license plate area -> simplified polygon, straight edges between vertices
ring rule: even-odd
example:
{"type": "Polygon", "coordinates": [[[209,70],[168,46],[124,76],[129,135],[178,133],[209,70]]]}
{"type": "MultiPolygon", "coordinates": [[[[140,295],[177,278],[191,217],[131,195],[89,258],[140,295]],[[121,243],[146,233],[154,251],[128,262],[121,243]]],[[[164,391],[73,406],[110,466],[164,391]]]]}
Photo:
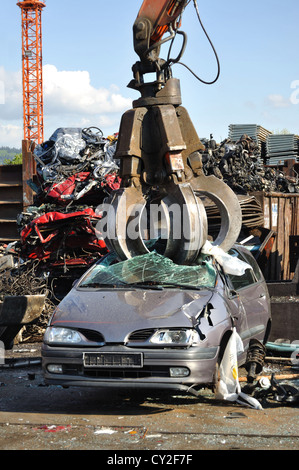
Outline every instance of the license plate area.
{"type": "Polygon", "coordinates": [[[89,368],[139,368],[143,367],[143,353],[113,353],[103,352],[101,353],[84,353],[83,357],[83,361],[84,367],[89,368]]]}

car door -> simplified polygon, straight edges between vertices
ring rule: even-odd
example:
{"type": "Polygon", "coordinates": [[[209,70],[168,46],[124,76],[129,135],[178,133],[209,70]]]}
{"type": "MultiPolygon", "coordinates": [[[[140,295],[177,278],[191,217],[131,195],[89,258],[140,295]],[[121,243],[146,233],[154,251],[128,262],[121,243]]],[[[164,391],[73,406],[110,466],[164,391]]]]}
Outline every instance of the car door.
{"type": "Polygon", "coordinates": [[[265,326],[262,320],[264,311],[267,307],[267,302],[263,280],[262,278],[257,279],[258,271],[256,272],[256,266],[253,267],[252,258],[250,254],[246,257],[236,249],[234,248],[228,253],[233,256],[236,256],[243,261],[249,264],[251,268],[246,269],[244,274],[240,276],[231,275],[227,275],[229,283],[239,298],[240,304],[240,311],[242,311],[240,328],[237,328],[243,342],[245,351],[247,348],[251,338],[262,340],[264,334],[265,326]]]}
{"type": "Polygon", "coordinates": [[[254,300],[254,305],[258,312],[258,317],[252,326],[252,336],[261,340],[261,342],[264,338],[264,333],[265,327],[268,321],[270,312],[270,300],[268,291],[266,283],[262,273],[256,261],[249,251],[248,252],[245,248],[241,255],[246,262],[252,266],[252,270],[255,278],[252,295],[254,300]]]}

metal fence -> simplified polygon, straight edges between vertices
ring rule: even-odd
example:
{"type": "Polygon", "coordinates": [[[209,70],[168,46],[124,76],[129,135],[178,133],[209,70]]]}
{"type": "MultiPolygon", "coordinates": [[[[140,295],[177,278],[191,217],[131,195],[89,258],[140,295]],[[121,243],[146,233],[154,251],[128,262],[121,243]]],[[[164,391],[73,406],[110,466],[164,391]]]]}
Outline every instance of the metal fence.
{"type": "Polygon", "coordinates": [[[18,239],[17,224],[17,216],[23,209],[23,194],[22,171],[22,165],[5,165],[0,167],[0,243],[7,243],[12,242],[18,239]]]}
{"type": "Polygon", "coordinates": [[[299,194],[267,193],[260,195],[260,200],[263,207],[264,215],[264,227],[275,232],[274,240],[270,255],[267,263],[265,275],[268,280],[283,280],[287,281],[293,279],[298,259],[298,251],[294,242],[299,234],[299,194]]]}

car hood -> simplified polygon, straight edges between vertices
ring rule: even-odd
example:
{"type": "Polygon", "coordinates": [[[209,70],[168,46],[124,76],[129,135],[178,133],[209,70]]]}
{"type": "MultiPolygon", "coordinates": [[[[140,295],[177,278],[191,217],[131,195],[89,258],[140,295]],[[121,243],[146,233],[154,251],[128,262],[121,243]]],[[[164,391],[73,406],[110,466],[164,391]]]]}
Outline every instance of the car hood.
{"type": "Polygon", "coordinates": [[[161,290],[134,290],[86,291],[73,289],[58,306],[50,325],[90,329],[101,332],[107,342],[123,342],[125,337],[133,331],[141,329],[165,327],[192,327],[192,317],[197,316],[211,300],[213,293],[207,290],[195,291],[186,291],[170,289],[161,290]]]}

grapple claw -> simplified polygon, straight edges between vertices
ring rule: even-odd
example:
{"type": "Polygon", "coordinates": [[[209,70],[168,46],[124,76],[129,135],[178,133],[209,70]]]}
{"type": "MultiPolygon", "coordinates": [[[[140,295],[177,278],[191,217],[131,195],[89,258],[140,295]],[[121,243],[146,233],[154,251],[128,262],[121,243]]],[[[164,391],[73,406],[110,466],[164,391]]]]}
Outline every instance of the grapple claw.
{"type": "Polygon", "coordinates": [[[108,209],[108,229],[105,241],[108,247],[117,253],[121,260],[148,253],[150,249],[147,241],[157,238],[163,242],[160,246],[162,253],[178,264],[192,264],[197,258],[208,237],[208,222],[202,196],[209,197],[216,205],[221,215],[221,227],[214,244],[221,247],[224,251],[228,251],[236,241],[241,230],[242,216],[238,199],[234,192],[221,180],[213,176],[204,176],[200,151],[205,149],[198,136],[187,111],[181,105],[179,81],[169,77],[161,91],[157,91],[153,83],[141,88],[142,97],[134,103],[134,108],[126,112],[122,118],[115,158],[121,160],[121,174],[123,188],[115,193],[108,209]],[[160,218],[156,216],[155,210],[160,214],[160,218]]]}
{"type": "Polygon", "coordinates": [[[106,243],[109,249],[114,251],[121,260],[128,259],[138,255],[146,254],[150,251],[149,240],[159,239],[163,254],[172,259],[178,264],[189,264],[197,258],[207,237],[207,218],[203,204],[196,196],[189,183],[184,184],[173,184],[168,187],[169,192],[160,196],[157,203],[149,204],[140,189],[133,186],[119,190],[114,194],[107,211],[107,221],[106,230],[102,230],[106,237],[106,243]]]}
{"type": "Polygon", "coordinates": [[[107,223],[106,230],[101,230],[105,238],[105,242],[110,250],[115,252],[121,260],[128,259],[136,255],[146,254],[148,251],[142,239],[142,216],[146,201],[141,191],[132,186],[132,187],[121,189],[115,193],[107,210],[107,223]]]}
{"type": "Polygon", "coordinates": [[[170,230],[164,255],[170,258],[178,264],[189,264],[195,261],[198,257],[201,249],[207,239],[207,217],[205,209],[202,202],[195,194],[189,182],[173,185],[173,186],[163,201],[166,206],[169,219],[169,224],[170,230]]]}
{"type": "Polygon", "coordinates": [[[221,227],[217,237],[213,244],[218,246],[225,251],[228,251],[236,241],[240,233],[242,225],[242,214],[240,204],[238,198],[231,188],[215,176],[206,176],[203,175],[192,178],[190,184],[197,195],[203,195],[211,199],[216,205],[220,213],[221,219],[221,227]]]}

